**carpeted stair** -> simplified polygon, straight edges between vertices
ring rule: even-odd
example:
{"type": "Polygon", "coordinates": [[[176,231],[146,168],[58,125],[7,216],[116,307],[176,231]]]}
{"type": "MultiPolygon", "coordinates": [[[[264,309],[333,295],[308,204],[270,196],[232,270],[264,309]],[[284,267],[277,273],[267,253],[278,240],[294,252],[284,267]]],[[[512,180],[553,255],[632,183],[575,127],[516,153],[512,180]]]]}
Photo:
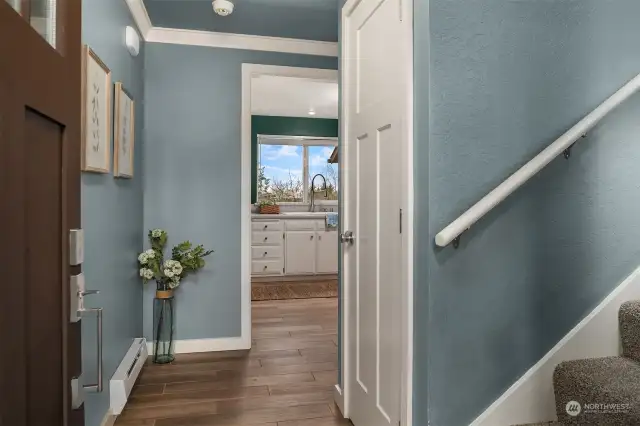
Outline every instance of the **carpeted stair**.
{"type": "MultiPolygon", "coordinates": [[[[640,301],[624,302],[619,311],[619,324],[623,350],[623,356],[566,361],[556,367],[553,378],[558,421],[565,425],[632,426],[640,426],[640,301]],[[574,409],[567,409],[568,404],[574,409]],[[569,415],[568,410],[576,415],[569,415]]],[[[592,337],[598,340],[598,335],[592,337]]]]}

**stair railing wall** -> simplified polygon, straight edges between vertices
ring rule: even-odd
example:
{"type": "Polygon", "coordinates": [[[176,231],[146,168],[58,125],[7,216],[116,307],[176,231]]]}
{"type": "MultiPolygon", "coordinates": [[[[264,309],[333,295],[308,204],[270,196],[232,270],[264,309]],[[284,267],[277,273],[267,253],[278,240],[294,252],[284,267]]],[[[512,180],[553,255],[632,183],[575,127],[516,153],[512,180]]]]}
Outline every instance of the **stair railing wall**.
{"type": "Polygon", "coordinates": [[[439,247],[444,247],[453,242],[455,246],[461,235],[467,230],[550,163],[553,159],[562,154],[568,155],[572,146],[579,141],[606,116],[640,90],[640,73],[573,127],[509,177],[435,236],[435,242],[439,247]]]}

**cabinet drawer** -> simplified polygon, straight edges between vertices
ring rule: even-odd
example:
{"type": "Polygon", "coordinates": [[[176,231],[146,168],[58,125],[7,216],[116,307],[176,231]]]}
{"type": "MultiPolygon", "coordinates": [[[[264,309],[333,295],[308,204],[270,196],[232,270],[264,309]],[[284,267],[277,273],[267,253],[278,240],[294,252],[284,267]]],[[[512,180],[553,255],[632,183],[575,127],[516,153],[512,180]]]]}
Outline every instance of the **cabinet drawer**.
{"type": "Polygon", "coordinates": [[[283,265],[282,260],[263,261],[259,260],[253,260],[252,263],[252,274],[256,275],[258,274],[281,275],[282,273],[283,265]]]}
{"type": "Polygon", "coordinates": [[[252,245],[281,245],[283,238],[283,232],[271,231],[263,232],[261,231],[252,231],[252,245]]]}
{"type": "Polygon", "coordinates": [[[278,259],[282,258],[283,251],[281,246],[265,246],[263,247],[252,247],[252,259],[256,260],[263,259],[278,259]]]}
{"type": "Polygon", "coordinates": [[[286,231],[293,231],[314,230],[324,228],[324,220],[288,220],[286,224],[286,231]]]}
{"type": "Polygon", "coordinates": [[[283,223],[280,221],[252,221],[252,231],[261,231],[265,232],[270,231],[283,231],[283,223]]]}

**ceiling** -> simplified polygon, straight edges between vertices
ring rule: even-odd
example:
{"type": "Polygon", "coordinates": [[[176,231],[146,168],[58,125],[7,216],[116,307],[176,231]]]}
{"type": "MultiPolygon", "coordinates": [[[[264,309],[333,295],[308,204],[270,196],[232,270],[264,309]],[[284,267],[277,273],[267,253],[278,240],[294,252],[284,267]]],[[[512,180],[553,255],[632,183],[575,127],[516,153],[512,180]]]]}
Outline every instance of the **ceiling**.
{"type": "Polygon", "coordinates": [[[222,17],[215,14],[212,7],[212,0],[144,0],[145,5],[153,26],[158,27],[186,29],[266,36],[337,42],[338,34],[338,0],[235,0],[234,12],[230,16],[222,17]]]}
{"type": "Polygon", "coordinates": [[[297,78],[273,76],[260,76],[252,79],[252,91],[251,95],[252,115],[259,115],[326,118],[338,118],[338,83],[297,78]],[[312,116],[308,114],[311,108],[317,113],[312,116]]]}

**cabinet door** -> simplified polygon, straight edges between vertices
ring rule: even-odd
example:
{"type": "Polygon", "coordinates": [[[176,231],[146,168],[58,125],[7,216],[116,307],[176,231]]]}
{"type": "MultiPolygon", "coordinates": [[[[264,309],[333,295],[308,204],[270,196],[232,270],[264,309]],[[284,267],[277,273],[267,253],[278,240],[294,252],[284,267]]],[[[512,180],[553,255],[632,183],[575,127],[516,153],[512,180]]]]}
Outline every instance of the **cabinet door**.
{"type": "Polygon", "coordinates": [[[285,274],[315,274],[316,232],[312,231],[297,231],[286,233],[285,274]]]}
{"type": "Polygon", "coordinates": [[[317,256],[316,269],[316,273],[337,273],[338,269],[338,231],[317,231],[317,243],[316,258],[317,256]]]}

